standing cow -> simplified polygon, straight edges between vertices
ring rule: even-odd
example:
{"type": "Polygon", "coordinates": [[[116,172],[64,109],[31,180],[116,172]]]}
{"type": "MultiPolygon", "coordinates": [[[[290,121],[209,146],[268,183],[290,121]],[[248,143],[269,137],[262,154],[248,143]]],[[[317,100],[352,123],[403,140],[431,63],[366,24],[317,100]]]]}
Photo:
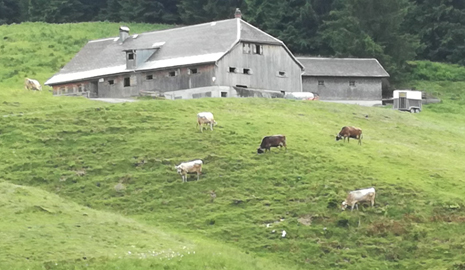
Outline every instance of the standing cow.
{"type": "Polygon", "coordinates": [[[344,126],[339,133],[339,134],[336,135],[336,141],[337,141],[343,138],[345,143],[345,139],[347,138],[348,143],[351,137],[358,140],[358,144],[361,145],[361,140],[363,136],[362,134],[362,130],[359,128],[358,128],[351,126],[344,126]]]}
{"type": "Polygon", "coordinates": [[[177,171],[182,177],[183,182],[187,182],[187,174],[190,173],[197,173],[197,180],[199,180],[199,177],[202,171],[202,167],[203,163],[202,160],[196,160],[188,162],[184,162],[174,167],[177,171]]]}
{"type": "Polygon", "coordinates": [[[280,147],[280,150],[283,146],[287,151],[286,138],[284,135],[275,135],[271,136],[267,136],[263,138],[259,148],[257,150],[258,155],[267,151],[271,151],[270,148],[273,147],[280,147]]]}
{"type": "Polygon", "coordinates": [[[201,112],[197,114],[197,123],[200,128],[201,132],[203,132],[203,127],[205,124],[210,126],[210,128],[213,132],[213,126],[217,124],[217,123],[214,119],[214,117],[212,113],[210,112],[201,112]]]}
{"type": "Polygon", "coordinates": [[[375,199],[376,193],[375,189],[373,187],[365,189],[357,190],[349,192],[348,196],[347,197],[342,203],[342,210],[346,210],[347,206],[351,206],[351,210],[352,212],[355,206],[358,209],[358,203],[361,202],[371,202],[371,205],[373,208],[375,199]]]}
{"type": "Polygon", "coordinates": [[[25,88],[26,90],[30,90],[41,91],[42,89],[42,88],[39,82],[36,80],[28,78],[26,78],[25,81],[25,88]]]}

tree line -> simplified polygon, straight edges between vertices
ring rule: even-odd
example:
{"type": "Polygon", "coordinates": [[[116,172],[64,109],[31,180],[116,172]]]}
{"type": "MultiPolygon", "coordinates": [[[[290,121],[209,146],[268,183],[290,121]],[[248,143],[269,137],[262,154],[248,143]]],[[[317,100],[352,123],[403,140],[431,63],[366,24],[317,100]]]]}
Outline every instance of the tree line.
{"type": "Polygon", "coordinates": [[[110,0],[0,0],[0,24],[19,23],[25,21],[37,21],[53,23],[81,22],[85,21],[138,22],[188,25],[217,20],[232,18],[236,8],[240,8],[243,14],[243,19],[283,41],[296,55],[312,55],[346,57],[376,57],[394,78],[400,80],[405,70],[406,61],[418,59],[454,63],[465,65],[465,1],[461,0],[288,0],[110,0]]]}

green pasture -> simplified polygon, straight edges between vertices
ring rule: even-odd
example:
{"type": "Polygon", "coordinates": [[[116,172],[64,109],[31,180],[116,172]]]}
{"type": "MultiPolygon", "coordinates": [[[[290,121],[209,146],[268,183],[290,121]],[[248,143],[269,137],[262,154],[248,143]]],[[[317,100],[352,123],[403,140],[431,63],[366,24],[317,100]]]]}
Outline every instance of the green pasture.
{"type": "MultiPolygon", "coordinates": [[[[462,101],[463,81],[412,80],[404,86],[428,91],[443,99],[442,103],[425,105],[422,113],[412,114],[381,107],[365,107],[332,103],[250,98],[245,99],[143,100],[133,103],[111,104],[79,98],[53,97],[45,86],[43,92],[26,92],[22,86],[23,76],[38,78],[42,83],[71,58],[87,39],[117,35],[117,24],[104,23],[67,25],[29,24],[0,26],[0,34],[15,37],[17,43],[30,45],[31,39],[25,33],[27,29],[55,29],[55,36],[69,35],[69,43],[76,43],[72,50],[56,45],[54,54],[60,55],[57,66],[37,67],[49,57],[25,61],[36,76],[19,63],[9,68],[0,60],[0,201],[1,269],[354,269],[460,269],[465,266],[464,243],[465,217],[464,188],[465,116],[462,101]],[[340,211],[340,205],[348,191],[372,186],[377,190],[376,206],[361,205],[360,211],[340,211]],[[193,159],[203,159],[204,169],[199,181],[192,175],[185,184],[173,168],[176,164],[193,159]],[[272,149],[271,153],[256,155],[256,149],[264,135],[286,134],[288,150],[272,149]],[[335,141],[335,135],[345,124],[363,128],[363,143],[335,141]],[[210,110],[218,123],[214,130],[201,133],[196,126],[196,113],[210,110]],[[217,196],[213,201],[209,194],[214,190],[217,196]],[[10,68],[20,72],[7,75],[10,68]],[[288,235],[280,237],[284,229],[288,235]]],[[[10,52],[8,58],[16,55],[11,43],[0,38],[0,48],[10,52]]],[[[35,34],[42,43],[59,44],[54,38],[41,40],[42,35],[35,34]]],[[[49,46],[42,46],[39,53],[50,54],[49,46]]],[[[139,26],[143,32],[152,26],[139,26]]]]}

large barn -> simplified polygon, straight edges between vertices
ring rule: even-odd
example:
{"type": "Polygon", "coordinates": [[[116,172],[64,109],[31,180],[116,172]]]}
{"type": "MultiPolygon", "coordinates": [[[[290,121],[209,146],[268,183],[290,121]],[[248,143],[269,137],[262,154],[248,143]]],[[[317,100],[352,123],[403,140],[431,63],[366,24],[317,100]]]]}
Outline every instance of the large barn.
{"type": "Polygon", "coordinates": [[[52,86],[54,95],[84,95],[89,97],[110,98],[122,98],[140,95],[142,93],[163,96],[168,99],[185,99],[205,97],[266,96],[292,91],[301,92],[303,67],[289,50],[284,43],[241,19],[240,13],[236,11],[236,18],[196,25],[131,35],[128,27],[120,27],[120,37],[109,38],[90,41],[78,52],[76,56],[44,84],[52,86]]]}
{"type": "Polygon", "coordinates": [[[343,101],[372,101],[381,102],[382,98],[382,79],[389,77],[389,75],[375,58],[332,58],[310,57],[296,57],[305,66],[305,71],[302,77],[304,92],[312,92],[319,95],[320,100],[343,101]]]}

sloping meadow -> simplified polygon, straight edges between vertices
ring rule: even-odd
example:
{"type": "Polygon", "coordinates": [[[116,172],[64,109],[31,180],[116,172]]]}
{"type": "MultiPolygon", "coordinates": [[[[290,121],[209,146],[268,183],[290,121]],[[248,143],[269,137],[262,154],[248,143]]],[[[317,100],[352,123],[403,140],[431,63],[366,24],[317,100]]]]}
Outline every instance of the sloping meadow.
{"type": "MultiPolygon", "coordinates": [[[[16,184],[39,187],[89,208],[110,211],[134,218],[146,224],[231,244],[253,254],[305,268],[322,269],[333,267],[356,269],[371,267],[386,269],[410,267],[421,268],[439,265],[446,267],[460,266],[463,259],[463,232],[465,219],[463,196],[464,133],[462,116],[456,115],[454,121],[448,121],[450,115],[428,112],[429,104],[421,114],[403,113],[384,108],[372,108],[339,104],[262,99],[212,99],[167,101],[159,100],[145,100],[134,103],[106,104],[77,98],[75,107],[45,109],[29,115],[3,117],[0,129],[0,179],[16,184]],[[348,191],[372,186],[377,190],[376,207],[361,206],[359,211],[340,211],[340,205],[348,191]],[[174,169],[175,164],[201,158],[205,166],[199,182],[193,174],[185,184],[174,169]],[[272,149],[271,153],[257,155],[256,150],[263,136],[283,133],[287,138],[288,150],[272,149]],[[363,128],[362,146],[352,139],[350,143],[335,140],[335,135],[345,124],[363,128]],[[196,114],[201,111],[212,111],[218,124],[214,130],[201,133],[196,126],[196,114]],[[213,190],[217,198],[210,197],[213,190]]],[[[68,99],[56,97],[57,104],[68,99]]]]}

